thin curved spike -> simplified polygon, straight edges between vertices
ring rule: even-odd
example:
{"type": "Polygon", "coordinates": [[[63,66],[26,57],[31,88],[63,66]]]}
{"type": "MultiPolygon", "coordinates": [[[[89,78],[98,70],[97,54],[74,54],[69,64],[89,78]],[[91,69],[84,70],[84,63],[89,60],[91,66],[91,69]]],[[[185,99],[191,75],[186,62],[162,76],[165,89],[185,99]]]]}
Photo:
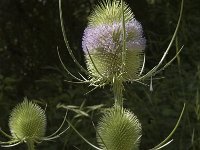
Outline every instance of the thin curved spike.
{"type": "Polygon", "coordinates": [[[101,84],[95,84],[93,83],[88,86],[102,87],[106,85],[105,83],[101,84]]]}
{"type": "Polygon", "coordinates": [[[61,64],[66,72],[74,78],[79,81],[84,81],[75,76],[68,70],[64,64],[60,55],[60,53],[57,47],[57,51],[59,59],[61,63],[61,64]]]}
{"type": "Polygon", "coordinates": [[[88,50],[86,46],[86,48],[87,52],[92,63],[94,67],[98,74],[102,77],[104,77],[99,71],[96,66],[91,56],[89,51],[88,50]]]}
{"type": "Polygon", "coordinates": [[[44,112],[46,112],[47,106],[48,106],[46,102],[44,112]]]}
{"type": "Polygon", "coordinates": [[[83,79],[83,81],[88,81],[82,74],[78,72],[78,73],[83,79]]]}
{"type": "Polygon", "coordinates": [[[34,140],[34,143],[38,144],[42,143],[42,141],[34,140]]]}
{"type": "Polygon", "coordinates": [[[20,144],[21,143],[23,142],[21,141],[17,142],[16,140],[17,143],[6,145],[1,145],[1,147],[13,147],[20,144]]]}
{"type": "Polygon", "coordinates": [[[0,144],[10,144],[18,142],[20,140],[12,140],[10,141],[4,142],[0,141],[0,144]]]}
{"type": "Polygon", "coordinates": [[[80,150],[78,147],[74,146],[73,146],[75,149],[80,150]]]}
{"type": "Polygon", "coordinates": [[[92,124],[95,130],[100,138],[102,143],[103,143],[106,148],[106,150],[108,150],[108,148],[105,143],[103,139],[100,135],[94,124],[94,123],[91,119],[92,123],[92,124]]]}
{"type": "Polygon", "coordinates": [[[44,137],[43,140],[48,141],[50,141],[59,137],[69,129],[69,127],[67,128],[58,134],[54,136],[50,137],[46,138],[48,137],[44,137]]]}
{"type": "Polygon", "coordinates": [[[178,28],[179,30],[180,23],[182,16],[183,8],[184,0],[182,0],[181,3],[181,8],[180,12],[179,17],[176,28],[169,44],[161,59],[157,65],[147,73],[139,78],[135,80],[141,80],[148,77],[152,76],[153,73],[155,73],[162,63],[171,47],[174,40],[177,34],[178,28]]]}
{"type": "Polygon", "coordinates": [[[172,59],[166,64],[164,64],[166,65],[157,71],[156,72],[155,74],[157,74],[161,72],[162,71],[172,63],[178,56],[182,50],[184,46],[183,45],[180,49],[172,59]]]}
{"type": "Polygon", "coordinates": [[[151,75],[150,86],[150,91],[153,92],[153,84],[152,77],[151,75]]]}
{"type": "Polygon", "coordinates": [[[145,86],[149,86],[149,85],[144,83],[140,81],[133,81],[139,83],[145,86]]]}
{"type": "Polygon", "coordinates": [[[139,75],[143,75],[142,74],[144,70],[146,59],[145,55],[144,53],[144,58],[142,67],[140,72],[139,75]]]}
{"type": "Polygon", "coordinates": [[[98,86],[96,86],[96,87],[84,94],[85,95],[89,94],[90,93],[98,88],[98,86]]]}
{"type": "Polygon", "coordinates": [[[133,81],[145,80],[143,79],[145,79],[151,76],[152,76],[152,74],[156,71],[157,67],[156,69],[157,66],[154,66],[151,70],[144,75],[133,81]]]}
{"type": "Polygon", "coordinates": [[[71,128],[72,126],[72,128],[84,141],[92,147],[96,149],[97,150],[104,150],[102,149],[101,149],[91,143],[78,132],[80,131],[77,131],[75,127],[67,120],[66,120],[70,126],[71,128]]]}
{"type": "Polygon", "coordinates": [[[161,146],[160,147],[155,149],[155,150],[159,150],[165,147],[170,144],[173,140],[174,139],[171,140],[165,144],[161,146]]]}
{"type": "MultiPolygon", "coordinates": [[[[45,69],[50,69],[56,71],[57,71],[63,75],[63,76],[68,77],[65,73],[66,72],[62,73],[64,72],[59,68],[51,67],[52,66],[48,67],[50,66],[46,67],[42,67],[45,69]]],[[[57,48],[58,50],[58,47],[57,48]]],[[[58,52],[57,51],[57,53],[58,53],[58,52]]],[[[60,60],[59,59],[59,61],[60,61],[60,60]]],[[[63,62],[63,64],[64,64],[64,63],[63,62]]],[[[63,65],[62,64],[62,66],[63,66],[63,65]]],[[[65,71],[66,71],[66,70],[65,69],[65,71]]]]}
{"type": "Polygon", "coordinates": [[[184,0],[182,0],[181,3],[181,8],[178,21],[175,31],[169,44],[163,56],[158,65],[159,66],[160,66],[167,54],[172,45],[172,44],[174,41],[178,31],[180,25],[181,17],[182,19],[183,6],[184,0]]]}
{"type": "Polygon", "coordinates": [[[67,110],[64,117],[64,118],[59,128],[52,134],[46,137],[47,138],[54,136],[56,134],[60,131],[64,124],[66,120],[67,114],[67,110]]]}
{"type": "Polygon", "coordinates": [[[122,52],[122,70],[121,68],[122,71],[120,72],[124,73],[125,62],[126,54],[126,34],[125,23],[124,8],[124,2],[125,1],[121,0],[121,4],[122,14],[122,25],[123,37],[123,41],[122,45],[123,43],[122,52]]]}
{"type": "Polygon", "coordinates": [[[141,134],[135,141],[134,144],[138,143],[138,140],[139,142],[142,136],[141,134]]]}
{"type": "MultiPolygon", "coordinates": [[[[179,45],[178,40],[178,36],[177,36],[175,41],[176,45],[175,43],[176,47],[176,54],[179,50],[179,45]]],[[[177,56],[177,62],[179,69],[180,72],[180,58],[181,57],[177,56]]]]}
{"type": "Polygon", "coordinates": [[[65,33],[63,18],[62,13],[61,0],[59,0],[59,8],[60,22],[63,36],[65,44],[70,55],[75,63],[84,73],[89,74],[88,71],[83,68],[77,60],[74,55],[71,48],[70,48],[66,35],[66,31],[65,33]]]}
{"type": "Polygon", "coordinates": [[[158,78],[153,78],[153,80],[156,80],[165,79],[165,77],[156,77],[158,78]]]}
{"type": "Polygon", "coordinates": [[[8,138],[12,139],[13,137],[9,135],[2,130],[1,129],[0,127],[0,133],[1,133],[8,138]]]}
{"type": "Polygon", "coordinates": [[[166,145],[166,143],[171,137],[174,133],[180,123],[180,121],[183,115],[185,108],[185,102],[184,105],[178,120],[174,128],[168,136],[159,144],[153,148],[149,150],[158,150],[156,149],[164,145],[165,143],[166,145]]]}
{"type": "Polygon", "coordinates": [[[80,82],[82,81],[78,82],[65,80],[63,81],[70,83],[80,84],[85,83],[86,84],[87,83],[91,83],[88,81],[84,81],[80,82]]]}

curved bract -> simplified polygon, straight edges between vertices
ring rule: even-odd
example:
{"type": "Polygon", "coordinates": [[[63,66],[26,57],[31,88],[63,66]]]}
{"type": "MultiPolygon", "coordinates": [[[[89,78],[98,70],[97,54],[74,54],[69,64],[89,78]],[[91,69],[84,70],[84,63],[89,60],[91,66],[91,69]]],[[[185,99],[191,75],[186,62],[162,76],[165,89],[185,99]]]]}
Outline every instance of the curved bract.
{"type": "Polygon", "coordinates": [[[140,122],[134,114],[126,109],[125,109],[118,107],[114,107],[109,109],[104,113],[104,114],[102,118],[101,118],[97,128],[97,139],[99,144],[102,149],[111,150],[138,150],[141,136],[141,130],[142,130],[140,122]]]}

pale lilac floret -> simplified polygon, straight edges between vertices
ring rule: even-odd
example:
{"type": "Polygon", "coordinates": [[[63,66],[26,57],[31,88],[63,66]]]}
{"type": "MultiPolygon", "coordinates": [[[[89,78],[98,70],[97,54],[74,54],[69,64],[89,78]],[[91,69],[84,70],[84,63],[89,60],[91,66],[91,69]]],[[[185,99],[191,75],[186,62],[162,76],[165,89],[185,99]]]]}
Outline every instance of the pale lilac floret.
{"type": "Polygon", "coordinates": [[[126,24],[126,31],[127,33],[125,34],[128,34],[132,32],[135,34],[135,37],[139,37],[143,35],[143,32],[141,24],[135,19],[134,19],[130,21],[126,24]]]}
{"type": "MultiPolygon", "coordinates": [[[[104,50],[105,52],[114,53],[118,47],[122,47],[122,32],[117,31],[122,31],[122,24],[120,23],[114,23],[111,25],[107,25],[105,24],[97,26],[90,26],[85,29],[83,37],[82,46],[83,50],[85,54],[90,53],[94,53],[98,51],[99,50],[104,50]],[[121,34],[120,35],[116,35],[117,32],[121,34]]],[[[133,19],[127,23],[126,24],[126,41],[127,49],[130,50],[139,50],[143,51],[145,49],[146,41],[144,37],[143,36],[142,27],[140,23],[135,19],[133,19]]]]}
{"type": "Polygon", "coordinates": [[[143,51],[145,49],[146,45],[146,39],[142,37],[138,38],[133,41],[128,41],[126,44],[127,49],[130,50],[134,49],[135,50],[143,51]]]}

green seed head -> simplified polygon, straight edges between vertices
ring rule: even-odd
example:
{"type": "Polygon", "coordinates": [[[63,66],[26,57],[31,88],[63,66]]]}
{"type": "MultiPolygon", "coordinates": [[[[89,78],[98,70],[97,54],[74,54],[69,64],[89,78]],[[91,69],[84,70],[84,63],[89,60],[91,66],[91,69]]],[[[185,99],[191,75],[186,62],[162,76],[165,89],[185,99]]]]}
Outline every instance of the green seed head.
{"type": "MultiPolygon", "coordinates": [[[[98,4],[96,7],[89,17],[89,26],[97,26],[103,24],[113,24],[113,22],[121,23],[122,21],[122,12],[120,0],[112,0],[114,1],[108,0],[103,1],[99,6],[98,4]]],[[[125,3],[124,10],[125,22],[127,22],[133,19],[134,15],[129,7],[125,3]]]]}
{"type": "Polygon", "coordinates": [[[24,140],[30,140],[35,141],[40,140],[40,138],[44,137],[46,129],[46,118],[44,110],[41,107],[34,103],[25,99],[22,103],[16,106],[11,113],[9,121],[9,125],[11,133],[13,137],[14,138],[24,140]]]}
{"type": "Polygon", "coordinates": [[[141,135],[141,125],[139,121],[135,115],[126,109],[125,109],[118,107],[113,107],[105,112],[104,116],[101,119],[98,125],[97,130],[98,134],[97,135],[97,140],[101,148],[105,150],[138,150],[139,148],[140,139],[141,135]]]}

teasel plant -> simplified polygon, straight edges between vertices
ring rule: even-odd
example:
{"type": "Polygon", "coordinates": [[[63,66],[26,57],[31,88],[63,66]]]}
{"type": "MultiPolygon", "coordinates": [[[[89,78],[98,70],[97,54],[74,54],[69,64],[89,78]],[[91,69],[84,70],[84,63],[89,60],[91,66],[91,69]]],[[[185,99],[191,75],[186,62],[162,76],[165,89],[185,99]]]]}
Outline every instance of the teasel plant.
{"type": "MultiPolygon", "coordinates": [[[[100,150],[118,150],[122,149],[127,150],[138,150],[141,136],[142,129],[141,124],[135,115],[127,109],[123,108],[123,97],[124,83],[129,82],[131,83],[136,82],[147,85],[144,81],[150,78],[150,89],[152,89],[152,80],[154,76],[169,66],[176,58],[182,50],[183,46],[179,49],[174,57],[164,65],[163,63],[176,37],[182,16],[183,6],[183,0],[182,0],[179,18],[176,28],[170,42],[158,64],[145,74],[143,74],[145,63],[145,55],[144,50],[146,46],[146,39],[144,38],[141,24],[136,20],[129,6],[122,0],[106,0],[97,5],[89,17],[89,22],[87,27],[84,32],[83,37],[82,46],[85,57],[87,68],[82,67],[74,55],[72,50],[69,45],[64,26],[61,4],[61,0],[59,0],[59,7],[61,27],[65,43],[68,51],[73,60],[83,73],[84,73],[89,77],[86,77],[80,73],[80,77],[73,75],[64,64],[58,50],[58,55],[61,63],[67,73],[77,80],[77,83],[86,83],[90,86],[94,86],[94,89],[107,85],[111,85],[115,101],[113,107],[106,109],[96,129],[94,125],[94,127],[97,132],[97,139],[99,147],[96,146],[91,143],[79,133],[73,125],[68,121],[69,124],[79,136],[94,148],[100,150]]],[[[181,114],[174,128],[167,138],[151,150],[160,149],[173,141],[169,140],[179,124],[185,108],[185,103],[184,105],[181,114]]]]}
{"type": "MultiPolygon", "coordinates": [[[[176,28],[170,42],[165,51],[158,64],[151,69],[145,74],[143,74],[145,66],[145,55],[144,51],[146,43],[144,38],[141,24],[134,18],[134,15],[129,7],[121,0],[105,0],[96,7],[89,17],[89,23],[87,27],[84,32],[82,45],[85,56],[87,66],[86,70],[78,61],[75,57],[67,39],[63,19],[61,5],[61,0],[59,0],[60,5],[59,6],[61,27],[65,43],[68,51],[73,60],[80,70],[88,76],[88,80],[83,74],[79,73],[80,77],[73,75],[67,68],[64,64],[58,50],[58,55],[62,65],[68,74],[78,81],[77,83],[86,83],[90,86],[94,86],[94,89],[110,84],[113,90],[116,104],[123,105],[122,92],[124,90],[123,83],[126,82],[137,82],[146,85],[148,85],[143,82],[148,79],[152,79],[157,74],[168,67],[176,58],[179,54],[183,48],[183,46],[179,49],[174,57],[169,61],[163,65],[163,63],[174,41],[178,31],[180,24],[182,15],[183,7],[183,0],[182,0],[181,5],[180,13],[177,24],[176,28]]],[[[75,82],[71,81],[67,81],[70,82],[75,82]]]]}
{"type": "Polygon", "coordinates": [[[66,113],[63,121],[58,129],[52,134],[48,136],[45,136],[47,125],[47,119],[45,113],[46,107],[44,111],[38,104],[37,104],[31,101],[30,101],[26,98],[24,98],[24,101],[16,106],[12,111],[10,115],[9,122],[9,126],[11,134],[12,135],[9,135],[2,130],[0,128],[0,133],[11,140],[4,142],[0,141],[1,148],[2,147],[13,147],[18,145],[22,143],[26,143],[27,147],[28,150],[35,150],[35,144],[41,143],[43,141],[50,141],[55,139],[59,137],[68,130],[69,127],[68,127],[62,131],[61,130],[61,129],[66,121],[66,119],[67,113],[66,113]]]}

